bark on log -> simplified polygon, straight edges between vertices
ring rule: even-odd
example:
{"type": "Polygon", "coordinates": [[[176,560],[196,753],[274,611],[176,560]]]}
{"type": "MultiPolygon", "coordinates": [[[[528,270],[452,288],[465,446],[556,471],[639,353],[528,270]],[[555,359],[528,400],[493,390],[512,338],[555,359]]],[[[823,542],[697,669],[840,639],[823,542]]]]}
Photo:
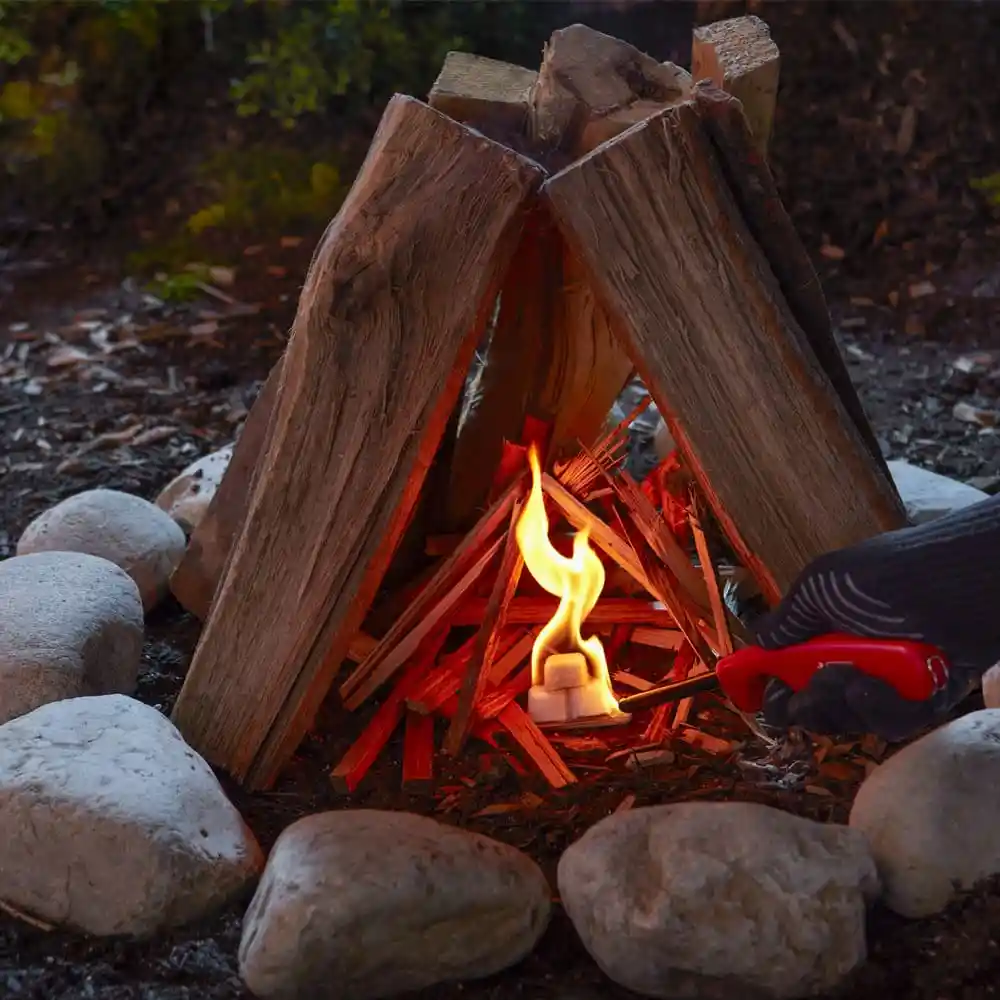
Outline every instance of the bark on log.
{"type": "Polygon", "coordinates": [[[868,450],[815,357],[768,264],[741,215],[693,102],[658,114],[550,179],[542,188],[564,235],[587,265],[595,284],[636,364],[737,553],[754,574],[766,598],[774,603],[812,557],[903,524],[906,519],[897,497],[868,450]]]}
{"type": "MultiPolygon", "coordinates": [[[[575,451],[579,440],[592,445],[633,367],[617,341],[581,267],[553,227],[545,207],[540,207],[531,227],[527,227],[511,273],[501,294],[501,309],[471,406],[456,443],[452,476],[445,505],[448,514],[444,531],[462,530],[475,520],[487,497],[505,439],[518,441],[526,415],[553,422],[552,453],[575,451]]],[[[549,165],[566,163],[659,109],[685,97],[691,80],[686,72],[670,64],[662,64],[624,42],[579,24],[553,33],[539,73],[477,57],[450,53],[430,95],[430,103],[494,138],[549,165]]]]}
{"type": "Polygon", "coordinates": [[[268,787],[306,733],[359,628],[408,521],[464,379],[465,372],[517,240],[521,213],[543,175],[541,168],[415,100],[398,95],[390,101],[354,186],[323,238],[307,275],[284,364],[284,374],[271,432],[244,523],[172,717],[189,743],[207,758],[253,788],[268,787]]]}

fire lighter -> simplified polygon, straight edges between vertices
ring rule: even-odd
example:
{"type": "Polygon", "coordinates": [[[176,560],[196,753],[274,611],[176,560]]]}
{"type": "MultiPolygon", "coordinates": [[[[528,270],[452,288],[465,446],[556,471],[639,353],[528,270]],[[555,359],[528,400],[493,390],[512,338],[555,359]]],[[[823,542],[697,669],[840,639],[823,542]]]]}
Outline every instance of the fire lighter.
{"type": "Polygon", "coordinates": [[[624,698],[618,703],[622,712],[632,712],[688,697],[698,692],[720,689],[737,709],[748,714],[760,711],[768,680],[776,677],[796,691],[803,689],[818,670],[834,664],[848,664],[893,686],[903,698],[916,701],[928,699],[944,687],[948,678],[948,665],[941,650],[932,645],[896,639],[872,639],[840,634],[829,634],[798,644],[773,650],[751,645],[719,659],[715,671],[680,681],[659,686],[624,698]]]}

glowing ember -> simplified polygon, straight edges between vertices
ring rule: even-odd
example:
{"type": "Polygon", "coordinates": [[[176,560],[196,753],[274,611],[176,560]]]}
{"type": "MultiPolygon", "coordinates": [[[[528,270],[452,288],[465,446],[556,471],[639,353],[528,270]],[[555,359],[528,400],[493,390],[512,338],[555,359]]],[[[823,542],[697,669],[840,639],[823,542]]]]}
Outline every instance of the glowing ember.
{"type": "Polygon", "coordinates": [[[527,569],[543,589],[561,600],[556,612],[538,635],[532,650],[532,688],[529,694],[529,712],[537,722],[566,722],[593,717],[624,718],[613,693],[603,645],[596,635],[584,640],[581,632],[583,621],[596,604],[605,583],[605,571],[600,559],[590,546],[587,530],[575,534],[571,558],[565,557],[551,544],[542,488],[539,458],[533,446],[529,452],[532,480],[531,492],[515,528],[516,539],[527,569]]]}

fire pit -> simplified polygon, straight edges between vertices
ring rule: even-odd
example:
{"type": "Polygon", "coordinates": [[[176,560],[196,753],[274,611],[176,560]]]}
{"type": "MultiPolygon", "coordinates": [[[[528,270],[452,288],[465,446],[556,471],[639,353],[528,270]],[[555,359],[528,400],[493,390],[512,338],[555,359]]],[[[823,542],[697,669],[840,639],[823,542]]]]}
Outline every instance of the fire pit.
{"type": "Polygon", "coordinates": [[[365,165],[314,257],[288,349],[232,462],[243,473],[242,504],[205,629],[172,717],[195,749],[251,787],[268,787],[301,741],[344,663],[355,662],[337,689],[348,711],[381,699],[372,719],[331,776],[338,789],[354,790],[400,723],[405,726],[403,777],[408,783],[432,780],[441,717],[444,752],[457,758],[472,737],[522,768],[525,758],[556,788],[576,782],[564,729],[586,727],[610,759],[661,743],[688,722],[692,700],[628,714],[617,704],[626,694],[703,671],[743,641],[742,626],[723,599],[725,573],[740,573],[772,604],[811,557],[904,523],[904,513],[834,341],[816,277],[779,200],[764,158],[776,91],[777,53],[761,20],[750,16],[714,26],[696,37],[691,74],[577,24],[554,34],[538,73],[461,53],[450,53],[427,104],[398,95],[389,103],[365,165]],[[664,417],[677,448],[640,485],[620,468],[631,415],[608,430],[607,412],[636,369],[664,417]],[[463,402],[461,397],[474,351],[485,343],[485,362],[463,402]]]}

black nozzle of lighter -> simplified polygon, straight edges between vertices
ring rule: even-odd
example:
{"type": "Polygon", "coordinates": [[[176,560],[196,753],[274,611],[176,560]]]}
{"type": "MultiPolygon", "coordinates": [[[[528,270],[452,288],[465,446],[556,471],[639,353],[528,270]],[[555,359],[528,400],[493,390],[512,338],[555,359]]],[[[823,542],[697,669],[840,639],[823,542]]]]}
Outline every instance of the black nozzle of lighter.
{"type": "Polygon", "coordinates": [[[662,685],[625,697],[618,702],[621,711],[630,713],[683,699],[698,693],[719,689],[719,680],[714,671],[683,680],[662,685]]]}

